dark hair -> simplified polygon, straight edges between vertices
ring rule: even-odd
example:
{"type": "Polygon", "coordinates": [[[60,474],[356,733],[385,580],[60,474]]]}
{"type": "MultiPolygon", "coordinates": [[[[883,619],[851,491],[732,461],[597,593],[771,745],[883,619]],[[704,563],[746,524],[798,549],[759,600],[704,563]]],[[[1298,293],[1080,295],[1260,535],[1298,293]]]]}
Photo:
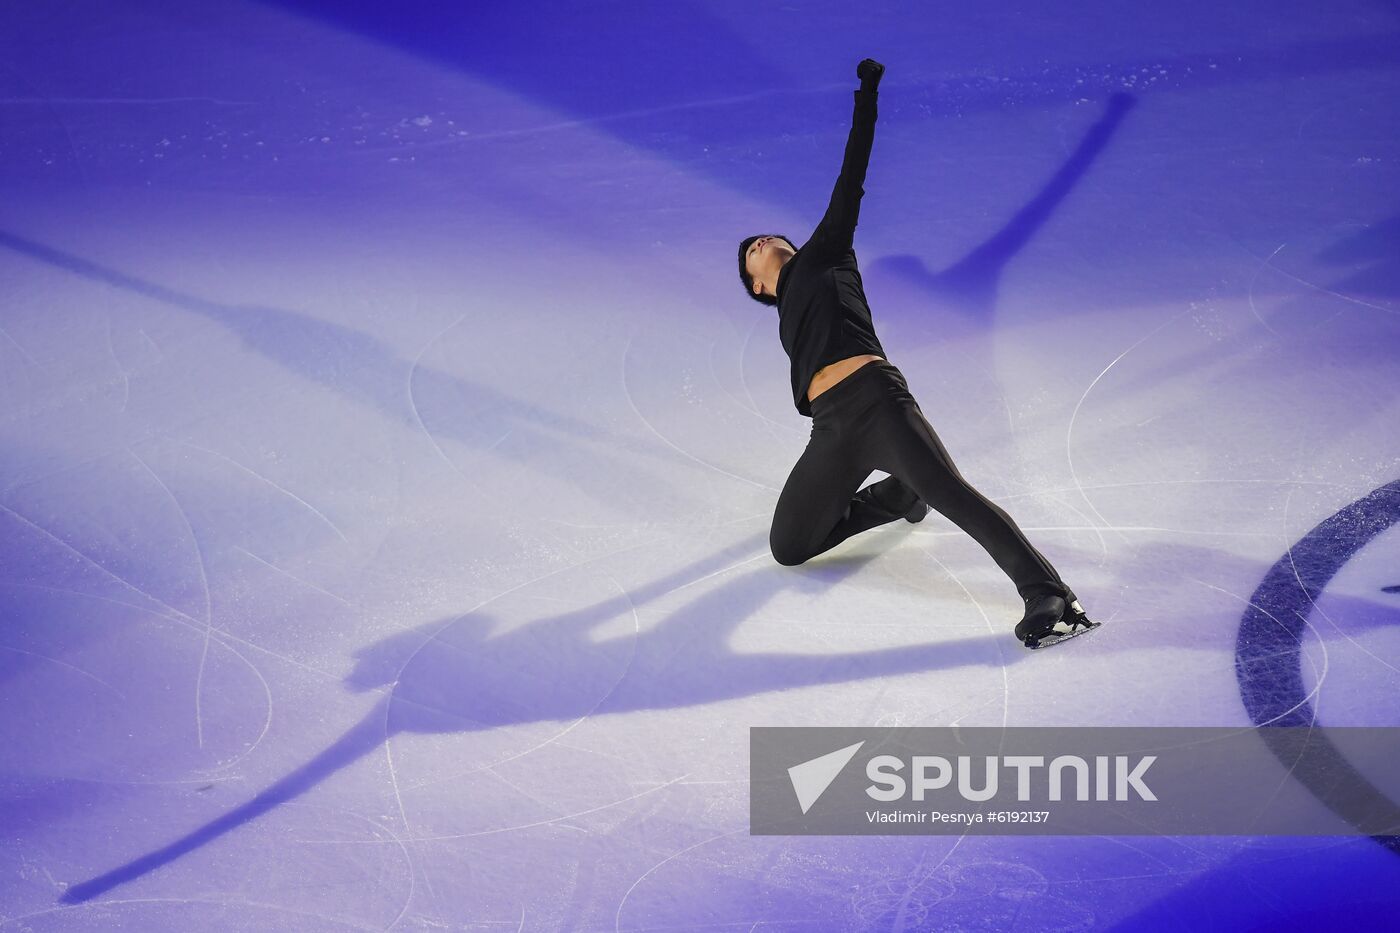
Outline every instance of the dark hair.
{"type": "Polygon", "coordinates": [[[746,253],[753,242],[762,237],[767,236],[783,239],[795,252],[797,248],[788,237],[780,234],[760,234],[745,238],[741,242],[738,249],[739,274],[747,295],[754,300],[769,306],[774,306],[778,304],[776,296],[765,294],[756,294],[753,290],[753,278],[748,272],[746,266],[746,253]]]}

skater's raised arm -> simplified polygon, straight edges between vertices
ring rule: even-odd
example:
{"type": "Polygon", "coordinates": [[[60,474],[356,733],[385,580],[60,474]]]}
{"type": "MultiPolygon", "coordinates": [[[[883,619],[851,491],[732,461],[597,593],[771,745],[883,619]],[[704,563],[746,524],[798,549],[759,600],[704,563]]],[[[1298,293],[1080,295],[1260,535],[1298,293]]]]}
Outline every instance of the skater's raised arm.
{"type": "Polygon", "coordinates": [[[862,87],[854,92],[854,111],[840,175],[834,188],[826,214],[813,233],[805,248],[829,261],[836,261],[852,246],[872,143],[877,114],[877,89],[885,67],[872,59],[865,59],[856,68],[862,87]]]}

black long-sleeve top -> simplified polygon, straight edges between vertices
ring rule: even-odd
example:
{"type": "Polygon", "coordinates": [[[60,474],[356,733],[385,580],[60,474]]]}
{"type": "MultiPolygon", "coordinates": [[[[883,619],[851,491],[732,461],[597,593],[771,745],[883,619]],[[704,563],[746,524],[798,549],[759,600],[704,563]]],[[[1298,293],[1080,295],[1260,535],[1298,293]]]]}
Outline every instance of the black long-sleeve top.
{"type": "Polygon", "coordinates": [[[853,240],[877,116],[877,91],[861,89],[854,92],[854,113],[841,171],[825,215],[808,240],[781,269],[776,284],[780,339],[791,361],[791,378],[794,402],[799,413],[811,418],[810,404],[806,396],[811,377],[822,367],[848,357],[865,354],[886,355],[876,335],[853,248],[853,240]]]}

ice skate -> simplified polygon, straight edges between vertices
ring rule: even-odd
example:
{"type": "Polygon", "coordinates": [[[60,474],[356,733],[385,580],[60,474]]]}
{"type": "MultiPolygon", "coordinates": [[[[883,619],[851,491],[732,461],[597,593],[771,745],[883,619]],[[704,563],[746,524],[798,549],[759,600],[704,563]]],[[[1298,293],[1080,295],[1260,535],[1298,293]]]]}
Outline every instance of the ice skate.
{"type": "Polygon", "coordinates": [[[1045,594],[1026,598],[1026,611],[1024,617],[1016,626],[1015,633],[1025,646],[1032,649],[1046,647],[1091,630],[1102,624],[1093,622],[1088,618],[1078,600],[1072,596],[1068,602],[1060,596],[1045,594]]]}
{"type": "Polygon", "coordinates": [[[917,523],[923,520],[930,509],[925,502],[909,489],[909,494],[913,496],[913,505],[905,506],[902,502],[892,505],[886,503],[879,495],[874,485],[862,488],[857,494],[857,498],[863,498],[879,510],[891,516],[901,516],[910,523],[917,523]]]}

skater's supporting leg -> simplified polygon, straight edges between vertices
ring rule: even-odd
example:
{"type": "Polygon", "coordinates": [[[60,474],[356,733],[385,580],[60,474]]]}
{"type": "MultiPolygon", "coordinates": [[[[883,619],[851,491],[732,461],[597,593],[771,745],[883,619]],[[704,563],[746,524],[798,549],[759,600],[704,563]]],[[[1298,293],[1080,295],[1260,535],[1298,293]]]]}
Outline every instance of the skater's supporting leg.
{"type": "MultiPolygon", "coordinates": [[[[857,493],[859,486],[873,469],[861,457],[860,452],[841,440],[839,432],[816,427],[808,445],[792,470],[779,497],[770,532],[770,547],[776,560],[783,565],[796,565],[828,550],[852,535],[903,517],[906,512],[892,512],[873,501],[867,490],[889,481],[883,480],[857,493]]],[[[899,493],[894,484],[883,486],[881,492],[899,493]]]]}

